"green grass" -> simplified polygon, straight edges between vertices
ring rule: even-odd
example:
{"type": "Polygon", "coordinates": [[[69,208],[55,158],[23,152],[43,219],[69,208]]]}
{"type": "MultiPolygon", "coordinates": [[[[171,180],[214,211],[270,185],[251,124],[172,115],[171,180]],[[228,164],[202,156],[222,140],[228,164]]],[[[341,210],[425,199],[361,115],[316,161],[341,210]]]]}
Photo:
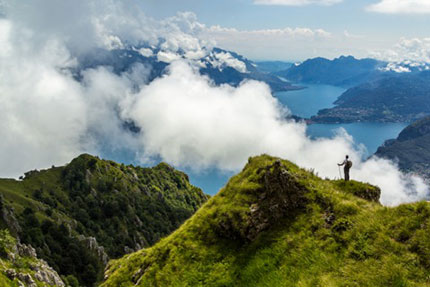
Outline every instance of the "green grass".
{"type": "Polygon", "coordinates": [[[306,205],[276,221],[253,240],[245,240],[243,236],[249,227],[250,207],[258,202],[264,188],[262,181],[265,171],[278,159],[268,156],[259,156],[251,159],[242,172],[232,178],[223,190],[213,197],[190,219],[175,232],[152,247],[111,262],[106,272],[108,278],[101,286],[271,286],[428,286],[430,273],[430,206],[426,202],[404,205],[394,208],[387,208],[374,201],[361,198],[367,192],[374,195],[378,193],[378,189],[364,183],[323,180],[287,161],[282,161],[282,167],[292,175],[292,180],[302,187],[306,197],[306,205]]]}

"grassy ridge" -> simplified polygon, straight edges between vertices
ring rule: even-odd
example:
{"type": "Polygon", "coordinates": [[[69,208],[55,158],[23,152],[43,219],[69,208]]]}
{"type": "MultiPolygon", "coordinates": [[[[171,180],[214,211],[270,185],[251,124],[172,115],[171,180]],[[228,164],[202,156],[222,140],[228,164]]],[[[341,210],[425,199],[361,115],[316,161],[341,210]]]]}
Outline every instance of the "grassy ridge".
{"type": "Polygon", "coordinates": [[[287,161],[281,161],[280,167],[275,165],[278,159],[267,156],[262,156],[251,159],[242,172],[231,179],[225,188],[210,200],[175,232],[152,247],[111,262],[105,274],[107,279],[102,286],[329,286],[428,286],[430,273],[430,206],[426,202],[404,205],[394,208],[383,207],[377,202],[380,192],[378,188],[364,183],[323,180],[287,161]]]}
{"type": "Polygon", "coordinates": [[[124,165],[104,160],[86,154],[80,156],[64,167],[53,167],[47,170],[27,172],[21,181],[5,179],[0,180],[1,208],[11,213],[16,220],[3,217],[0,221],[1,226],[19,230],[18,235],[23,243],[32,245],[36,249],[39,256],[44,259],[61,274],[75,276],[80,282],[81,286],[91,286],[102,278],[105,257],[116,258],[134,250],[151,245],[180,226],[183,221],[191,216],[207,199],[200,189],[191,185],[187,175],[174,169],[166,164],[162,163],[153,168],[144,168],[124,165]]]}

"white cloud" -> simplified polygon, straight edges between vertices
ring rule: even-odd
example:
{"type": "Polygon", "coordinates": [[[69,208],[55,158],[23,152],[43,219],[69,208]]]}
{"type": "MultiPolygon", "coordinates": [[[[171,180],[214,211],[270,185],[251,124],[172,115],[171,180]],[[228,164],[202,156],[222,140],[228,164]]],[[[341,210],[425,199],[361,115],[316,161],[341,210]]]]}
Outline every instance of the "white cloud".
{"type": "Polygon", "coordinates": [[[138,51],[141,55],[145,57],[149,57],[153,56],[153,51],[151,49],[147,48],[142,48],[138,49],[138,51]]]}
{"type": "Polygon", "coordinates": [[[242,73],[246,73],[248,72],[245,63],[235,58],[228,52],[218,52],[216,53],[211,53],[210,58],[209,56],[209,61],[212,65],[212,66],[222,70],[226,67],[230,67],[233,68],[242,73]]]}
{"type": "Polygon", "coordinates": [[[202,33],[198,34],[199,37],[208,41],[212,40],[216,42],[217,46],[240,53],[252,58],[260,59],[263,57],[269,57],[273,59],[302,59],[306,58],[310,55],[316,54],[334,57],[338,55],[339,42],[331,33],[322,29],[312,29],[304,27],[275,29],[243,30],[218,26],[211,26],[204,29],[202,33]]]}
{"type": "Polygon", "coordinates": [[[314,4],[328,6],[336,4],[343,2],[343,0],[254,0],[255,5],[256,4],[263,5],[275,5],[296,6],[302,6],[314,4]]]}
{"type": "Polygon", "coordinates": [[[148,68],[138,66],[119,77],[105,68],[84,71],[82,82],[76,81],[68,70],[76,64],[67,46],[56,37],[46,37],[43,42],[37,33],[7,20],[0,20],[0,31],[8,31],[0,35],[0,76],[2,80],[0,84],[0,146],[0,176],[16,176],[31,169],[63,164],[82,152],[94,152],[106,149],[115,149],[130,145],[138,154],[139,146],[135,145],[133,136],[122,128],[123,123],[119,114],[121,102],[126,100],[128,95],[135,85],[143,85],[148,73],[148,68]]]}
{"type": "Polygon", "coordinates": [[[392,14],[426,14],[430,13],[430,1],[426,0],[381,0],[379,3],[373,4],[367,7],[368,11],[381,13],[392,14]]]}
{"type": "Polygon", "coordinates": [[[415,67],[423,65],[426,66],[426,64],[430,63],[430,38],[414,38],[410,39],[402,38],[394,47],[390,49],[378,50],[372,52],[372,56],[376,58],[384,60],[389,62],[400,63],[415,67]]]}
{"type": "Polygon", "coordinates": [[[287,121],[283,118],[286,112],[271,94],[269,88],[263,83],[252,81],[244,83],[238,88],[227,86],[216,87],[206,78],[201,76],[184,62],[175,62],[170,67],[170,71],[168,75],[149,84],[138,93],[136,101],[129,104],[126,114],[142,128],[141,141],[145,149],[145,157],[159,156],[164,160],[177,166],[188,167],[199,170],[215,166],[219,168],[236,171],[243,167],[249,156],[265,153],[286,158],[306,168],[313,168],[322,176],[336,177],[338,172],[336,159],[341,160],[343,155],[349,154],[354,162],[353,178],[379,185],[383,189],[382,200],[384,204],[393,205],[403,202],[418,200],[428,195],[428,189],[420,178],[404,176],[392,162],[376,158],[363,162],[360,159],[362,155],[360,150],[354,149],[352,139],[345,132],[341,132],[333,139],[312,140],[306,137],[306,125],[287,121]]]}
{"type": "Polygon", "coordinates": [[[3,176],[16,175],[17,171],[29,170],[41,166],[63,163],[80,151],[85,144],[80,137],[85,131],[87,121],[86,114],[86,104],[81,92],[81,86],[77,83],[66,73],[58,70],[57,66],[67,66],[69,56],[67,50],[56,42],[47,42],[38,53],[29,46],[33,37],[21,34],[17,37],[13,24],[4,19],[0,23],[0,31],[9,30],[9,37],[0,37],[0,47],[9,47],[0,49],[0,110],[0,154],[1,162],[0,171],[3,176]]]}

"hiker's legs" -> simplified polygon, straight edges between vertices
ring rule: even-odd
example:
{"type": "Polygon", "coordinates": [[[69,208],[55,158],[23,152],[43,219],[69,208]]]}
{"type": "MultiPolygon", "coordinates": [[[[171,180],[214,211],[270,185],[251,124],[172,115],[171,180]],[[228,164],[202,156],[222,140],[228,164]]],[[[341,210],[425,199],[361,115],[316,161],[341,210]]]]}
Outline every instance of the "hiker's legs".
{"type": "Polygon", "coordinates": [[[350,178],[349,173],[349,169],[344,169],[345,179],[345,181],[349,181],[350,178]]]}

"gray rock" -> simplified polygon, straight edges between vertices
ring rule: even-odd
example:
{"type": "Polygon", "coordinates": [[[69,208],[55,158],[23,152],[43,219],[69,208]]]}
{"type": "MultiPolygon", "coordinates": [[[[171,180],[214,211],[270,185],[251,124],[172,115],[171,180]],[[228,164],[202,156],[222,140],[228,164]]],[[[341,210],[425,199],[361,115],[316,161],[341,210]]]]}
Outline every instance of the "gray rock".
{"type": "Polygon", "coordinates": [[[14,237],[17,237],[18,235],[22,230],[17,219],[16,219],[13,208],[3,207],[1,211],[1,215],[3,220],[6,224],[11,233],[14,237]]]}
{"type": "Polygon", "coordinates": [[[19,256],[24,257],[28,257],[37,258],[37,254],[35,249],[32,246],[19,243],[17,243],[17,251],[19,256]]]}
{"type": "Polygon", "coordinates": [[[216,232],[221,236],[236,240],[247,242],[253,241],[263,231],[278,223],[283,218],[292,218],[302,211],[307,202],[305,195],[308,191],[306,187],[299,183],[298,179],[283,166],[280,161],[276,161],[273,165],[262,168],[256,172],[260,175],[261,190],[256,191],[256,200],[250,204],[248,213],[245,220],[240,224],[236,223],[234,216],[229,216],[223,219],[216,228],[216,232]]]}
{"type": "Polygon", "coordinates": [[[78,240],[82,242],[88,249],[96,253],[101,262],[106,266],[109,261],[109,257],[105,251],[103,246],[100,246],[97,241],[96,238],[92,237],[86,237],[82,235],[78,235],[78,240]]]}
{"type": "Polygon", "coordinates": [[[22,282],[24,283],[24,286],[31,287],[37,287],[37,285],[33,278],[32,279],[31,275],[23,273],[18,273],[16,277],[22,282]]]}
{"type": "Polygon", "coordinates": [[[9,279],[14,280],[12,279],[16,278],[17,274],[15,270],[11,269],[7,269],[9,270],[6,270],[6,275],[9,279]]]}
{"type": "Polygon", "coordinates": [[[34,276],[37,280],[46,283],[51,286],[53,286],[64,287],[65,285],[56,271],[47,264],[44,260],[40,260],[41,264],[34,266],[35,275],[34,276]]]}

